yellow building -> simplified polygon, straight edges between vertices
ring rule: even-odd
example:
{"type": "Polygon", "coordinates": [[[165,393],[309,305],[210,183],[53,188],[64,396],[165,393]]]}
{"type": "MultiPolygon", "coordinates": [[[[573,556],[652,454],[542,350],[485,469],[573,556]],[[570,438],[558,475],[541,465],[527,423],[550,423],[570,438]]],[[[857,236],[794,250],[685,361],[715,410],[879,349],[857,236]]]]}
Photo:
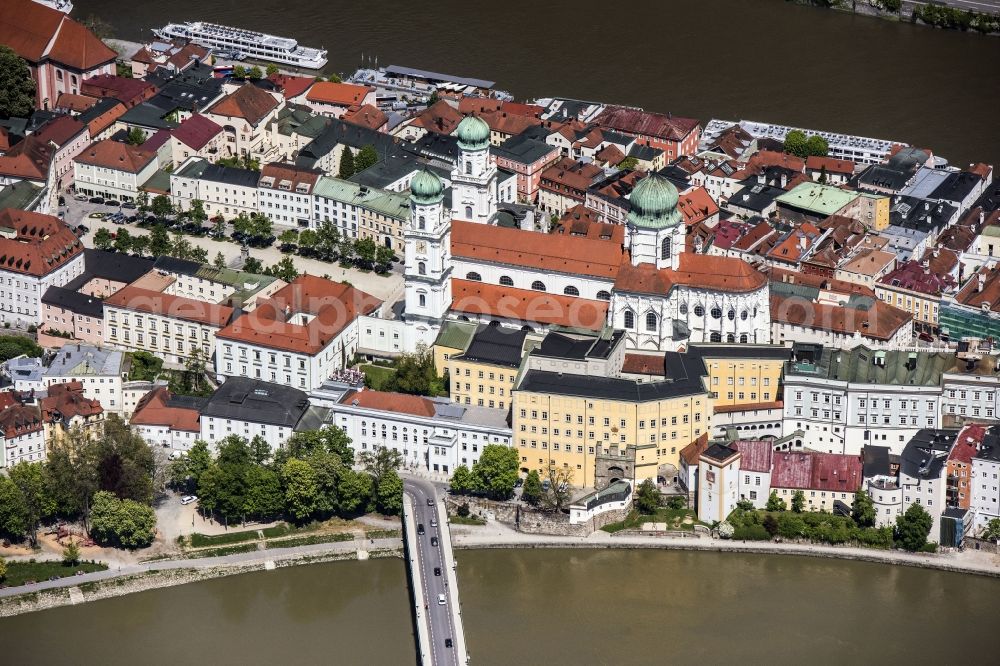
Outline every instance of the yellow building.
{"type": "Polygon", "coordinates": [[[526,331],[483,325],[476,330],[464,352],[449,356],[447,363],[452,401],[460,404],[500,409],[507,409],[510,404],[512,391],[524,351],[527,335],[526,331]]]}
{"type": "Polygon", "coordinates": [[[599,460],[609,466],[608,455],[620,457],[619,451],[628,451],[629,459],[621,461],[625,479],[637,483],[649,478],[655,481],[659,471],[670,465],[675,476],[679,467],[679,450],[709,429],[712,403],[704,383],[704,367],[700,358],[687,354],[667,353],[665,363],[671,380],[642,382],[619,377],[590,374],[570,374],[530,368],[524,372],[514,393],[512,428],[524,472],[534,469],[545,475],[551,467],[572,472],[572,486],[593,487],[599,460]]]}
{"type": "Polygon", "coordinates": [[[866,192],[861,192],[858,196],[836,213],[840,215],[857,219],[873,230],[880,231],[888,227],[890,222],[891,197],[886,195],[866,192]]]}
{"type": "Polygon", "coordinates": [[[451,357],[463,353],[468,346],[477,329],[477,324],[469,322],[457,321],[444,321],[437,338],[431,349],[434,357],[435,369],[438,375],[444,375],[448,370],[448,364],[451,357]]]}
{"type": "Polygon", "coordinates": [[[706,344],[691,346],[689,353],[702,359],[708,374],[708,386],[713,396],[715,407],[769,403],[778,400],[780,382],[784,363],[790,359],[790,348],[780,345],[745,345],[706,344]]]}

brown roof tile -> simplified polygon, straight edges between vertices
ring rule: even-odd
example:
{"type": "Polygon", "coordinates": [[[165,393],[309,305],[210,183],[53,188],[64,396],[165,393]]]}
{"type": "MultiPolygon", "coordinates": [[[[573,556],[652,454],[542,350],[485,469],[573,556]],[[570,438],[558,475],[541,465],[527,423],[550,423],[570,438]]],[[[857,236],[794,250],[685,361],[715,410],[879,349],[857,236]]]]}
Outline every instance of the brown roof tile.
{"type": "Polygon", "coordinates": [[[136,174],[140,172],[156,159],[156,153],[141,147],[106,139],[92,144],[86,148],[75,158],[75,162],[136,174]]]}
{"type": "Polygon", "coordinates": [[[0,5],[0,44],[6,44],[27,61],[37,63],[49,59],[81,71],[91,70],[101,65],[112,62],[117,58],[117,53],[106,45],[92,33],[67,15],[29,0],[4,0],[0,5]]]}
{"type": "Polygon", "coordinates": [[[609,302],[592,300],[543,292],[491,285],[476,281],[452,279],[452,310],[473,315],[503,318],[593,330],[601,330],[606,322],[609,302]]]}
{"type": "Polygon", "coordinates": [[[0,269],[35,276],[44,276],[63,266],[83,252],[83,247],[78,237],[60,220],[53,216],[13,209],[0,210],[0,229],[9,230],[0,236],[0,269]]]}
{"type": "Polygon", "coordinates": [[[278,101],[270,94],[251,83],[246,83],[238,89],[217,102],[205,112],[221,116],[242,118],[252,125],[256,125],[260,122],[279,105],[278,101]]]}

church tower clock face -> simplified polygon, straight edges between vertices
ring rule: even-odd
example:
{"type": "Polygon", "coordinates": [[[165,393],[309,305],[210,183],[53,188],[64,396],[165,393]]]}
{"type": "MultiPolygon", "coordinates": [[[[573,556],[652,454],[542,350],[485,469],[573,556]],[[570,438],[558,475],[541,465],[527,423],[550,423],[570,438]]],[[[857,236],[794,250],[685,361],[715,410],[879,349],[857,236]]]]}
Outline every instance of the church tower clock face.
{"type": "Polygon", "coordinates": [[[416,244],[416,249],[418,253],[426,253],[427,247],[427,246],[426,242],[422,241],[421,241],[416,244]]]}

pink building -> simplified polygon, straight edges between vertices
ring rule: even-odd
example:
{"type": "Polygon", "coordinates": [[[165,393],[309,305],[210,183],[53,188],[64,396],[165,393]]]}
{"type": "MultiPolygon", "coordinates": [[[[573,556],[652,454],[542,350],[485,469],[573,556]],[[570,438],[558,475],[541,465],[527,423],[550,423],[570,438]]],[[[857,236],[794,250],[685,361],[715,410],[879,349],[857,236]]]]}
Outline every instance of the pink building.
{"type": "Polygon", "coordinates": [[[27,62],[37,86],[36,107],[44,109],[52,108],[61,93],[78,94],[84,79],[103,74],[115,74],[117,53],[105,44],[86,28],[65,14],[30,0],[3,0],[0,4],[0,44],[8,45],[27,62]]]}
{"type": "Polygon", "coordinates": [[[41,140],[48,144],[56,146],[50,166],[55,185],[53,196],[71,185],[73,181],[73,159],[85,148],[90,144],[91,139],[88,127],[78,120],[70,116],[59,116],[48,123],[35,135],[41,140]]]}
{"type": "Polygon", "coordinates": [[[492,156],[498,168],[505,169],[517,174],[518,199],[523,202],[534,202],[538,192],[542,173],[546,167],[556,161],[560,155],[559,148],[521,134],[511,138],[492,150],[492,156]]]}

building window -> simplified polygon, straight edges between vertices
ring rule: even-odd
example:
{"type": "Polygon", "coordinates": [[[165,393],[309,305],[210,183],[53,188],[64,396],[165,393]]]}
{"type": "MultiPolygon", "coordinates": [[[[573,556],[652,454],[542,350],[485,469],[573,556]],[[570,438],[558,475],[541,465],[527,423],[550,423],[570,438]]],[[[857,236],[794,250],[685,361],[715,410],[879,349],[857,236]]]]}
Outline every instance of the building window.
{"type": "Polygon", "coordinates": [[[602,290],[597,292],[597,299],[600,300],[609,301],[611,297],[609,291],[602,290]]]}
{"type": "Polygon", "coordinates": [[[650,312],[646,316],[646,321],[645,323],[647,331],[654,332],[657,330],[657,326],[658,322],[656,313],[650,312]]]}
{"type": "Polygon", "coordinates": [[[482,281],[482,278],[480,274],[476,272],[470,272],[466,274],[466,279],[472,281],[482,281]]]}
{"type": "Polygon", "coordinates": [[[634,317],[635,317],[634,313],[629,310],[625,310],[623,317],[623,322],[624,328],[629,330],[634,329],[635,325],[634,317]]]}
{"type": "Polygon", "coordinates": [[[671,256],[671,238],[668,236],[663,239],[661,245],[661,259],[669,259],[671,256]]]}
{"type": "Polygon", "coordinates": [[[579,296],[579,290],[574,286],[570,285],[570,286],[565,287],[564,292],[565,295],[574,296],[579,296]]]}
{"type": "Polygon", "coordinates": [[[418,262],[418,274],[421,275],[426,275],[426,266],[425,262],[418,262]]]}
{"type": "Polygon", "coordinates": [[[506,275],[502,275],[499,279],[499,284],[503,286],[513,286],[513,279],[506,275]]]}
{"type": "Polygon", "coordinates": [[[535,280],[537,281],[532,282],[531,289],[534,290],[543,292],[547,290],[543,282],[535,280]]]}

